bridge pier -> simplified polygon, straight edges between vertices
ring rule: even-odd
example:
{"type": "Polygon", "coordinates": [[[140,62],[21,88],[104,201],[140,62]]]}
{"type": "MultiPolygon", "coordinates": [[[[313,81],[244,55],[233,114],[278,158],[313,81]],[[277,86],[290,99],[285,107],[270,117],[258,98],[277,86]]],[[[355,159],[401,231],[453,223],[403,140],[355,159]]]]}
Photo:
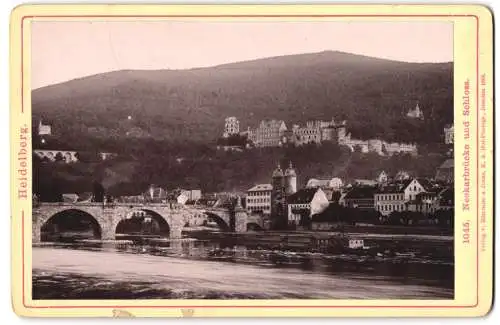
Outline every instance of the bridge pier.
{"type": "Polygon", "coordinates": [[[41,227],[35,222],[33,222],[32,227],[32,243],[40,243],[41,241],[41,227]]]}
{"type": "Polygon", "coordinates": [[[115,230],[112,228],[110,227],[106,227],[101,229],[101,240],[103,240],[110,241],[115,239],[115,230]]]}
{"type": "Polygon", "coordinates": [[[115,234],[117,225],[120,220],[120,216],[117,215],[117,211],[112,207],[105,207],[102,211],[102,215],[99,222],[101,230],[101,240],[115,240],[115,234]]]}
{"type": "Polygon", "coordinates": [[[184,227],[177,225],[172,225],[172,227],[170,230],[170,232],[169,237],[173,239],[178,239],[182,238],[182,228],[184,227]]]}
{"type": "Polygon", "coordinates": [[[238,201],[238,205],[235,210],[235,232],[239,233],[246,232],[247,230],[247,222],[248,216],[245,210],[242,208],[240,203],[238,201]]]}

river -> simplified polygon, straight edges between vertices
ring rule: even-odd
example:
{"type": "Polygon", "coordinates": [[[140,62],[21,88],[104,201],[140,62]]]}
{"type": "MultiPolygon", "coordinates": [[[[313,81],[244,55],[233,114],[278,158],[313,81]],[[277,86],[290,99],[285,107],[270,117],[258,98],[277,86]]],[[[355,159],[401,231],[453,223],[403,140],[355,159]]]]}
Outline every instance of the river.
{"type": "Polygon", "coordinates": [[[280,252],[253,248],[242,245],[228,247],[212,241],[181,242],[163,245],[83,243],[63,244],[48,243],[33,247],[33,299],[313,299],[317,298],[330,299],[453,299],[453,262],[422,256],[403,257],[367,256],[297,252],[280,252]]]}

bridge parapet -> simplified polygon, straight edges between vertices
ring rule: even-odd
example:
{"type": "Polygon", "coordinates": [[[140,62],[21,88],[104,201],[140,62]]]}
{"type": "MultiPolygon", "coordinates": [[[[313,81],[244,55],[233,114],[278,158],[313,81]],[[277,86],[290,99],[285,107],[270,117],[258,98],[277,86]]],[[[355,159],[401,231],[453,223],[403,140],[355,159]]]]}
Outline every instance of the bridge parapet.
{"type": "Polygon", "coordinates": [[[186,223],[195,224],[201,222],[200,215],[209,215],[216,216],[224,222],[226,228],[230,229],[234,221],[234,229],[237,233],[246,231],[247,219],[247,212],[241,209],[234,211],[230,209],[221,207],[213,208],[196,206],[198,207],[166,203],[134,203],[114,202],[110,203],[96,202],[79,202],[75,203],[67,202],[37,202],[33,207],[33,234],[32,238],[34,242],[40,241],[41,229],[45,223],[55,215],[70,210],[80,210],[86,213],[95,219],[100,228],[101,234],[101,238],[107,240],[114,239],[116,230],[119,222],[127,218],[135,210],[149,211],[165,221],[169,226],[171,238],[181,238],[182,229],[186,223]]]}

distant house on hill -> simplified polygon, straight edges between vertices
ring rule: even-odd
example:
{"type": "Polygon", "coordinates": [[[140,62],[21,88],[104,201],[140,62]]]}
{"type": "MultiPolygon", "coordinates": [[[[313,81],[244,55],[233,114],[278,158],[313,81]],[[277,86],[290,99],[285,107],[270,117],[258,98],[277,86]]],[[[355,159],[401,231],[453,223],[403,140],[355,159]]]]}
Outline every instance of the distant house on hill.
{"type": "Polygon", "coordinates": [[[42,120],[39,121],[38,130],[38,135],[41,136],[46,135],[50,135],[52,134],[51,129],[51,125],[44,125],[42,121],[42,120]]]}
{"type": "Polygon", "coordinates": [[[388,175],[385,171],[381,171],[376,178],[376,182],[379,184],[384,184],[388,182],[388,175]]]}
{"type": "Polygon", "coordinates": [[[454,128],[453,124],[449,125],[446,125],[444,128],[444,140],[445,144],[453,144],[454,142],[454,128]]]}
{"type": "Polygon", "coordinates": [[[409,109],[409,110],[406,115],[407,117],[415,119],[419,119],[423,120],[424,119],[424,115],[422,110],[420,108],[418,103],[417,103],[414,109],[409,109]]]}

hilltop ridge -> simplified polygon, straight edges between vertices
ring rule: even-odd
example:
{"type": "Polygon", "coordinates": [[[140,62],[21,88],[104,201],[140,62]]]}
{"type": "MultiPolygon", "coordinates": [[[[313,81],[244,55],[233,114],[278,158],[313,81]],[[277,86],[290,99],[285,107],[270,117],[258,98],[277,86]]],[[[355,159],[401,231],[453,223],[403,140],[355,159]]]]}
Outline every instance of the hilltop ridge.
{"type": "Polygon", "coordinates": [[[225,116],[236,116],[242,123],[242,128],[257,125],[260,120],[271,118],[282,119],[289,125],[311,119],[346,119],[354,136],[366,139],[384,137],[389,141],[406,141],[411,137],[421,143],[438,142],[444,125],[453,121],[453,63],[407,63],[332,51],[283,56],[224,64],[213,67],[184,70],[122,70],[85,77],[37,89],[31,93],[34,120],[42,119],[51,125],[58,138],[76,144],[89,138],[125,138],[126,129],[137,128],[152,138],[176,141],[190,140],[202,142],[213,141],[221,134],[225,116]],[[406,120],[405,113],[418,101],[427,118],[424,123],[406,120]],[[133,117],[132,121],[126,121],[127,116],[133,117]]]}

